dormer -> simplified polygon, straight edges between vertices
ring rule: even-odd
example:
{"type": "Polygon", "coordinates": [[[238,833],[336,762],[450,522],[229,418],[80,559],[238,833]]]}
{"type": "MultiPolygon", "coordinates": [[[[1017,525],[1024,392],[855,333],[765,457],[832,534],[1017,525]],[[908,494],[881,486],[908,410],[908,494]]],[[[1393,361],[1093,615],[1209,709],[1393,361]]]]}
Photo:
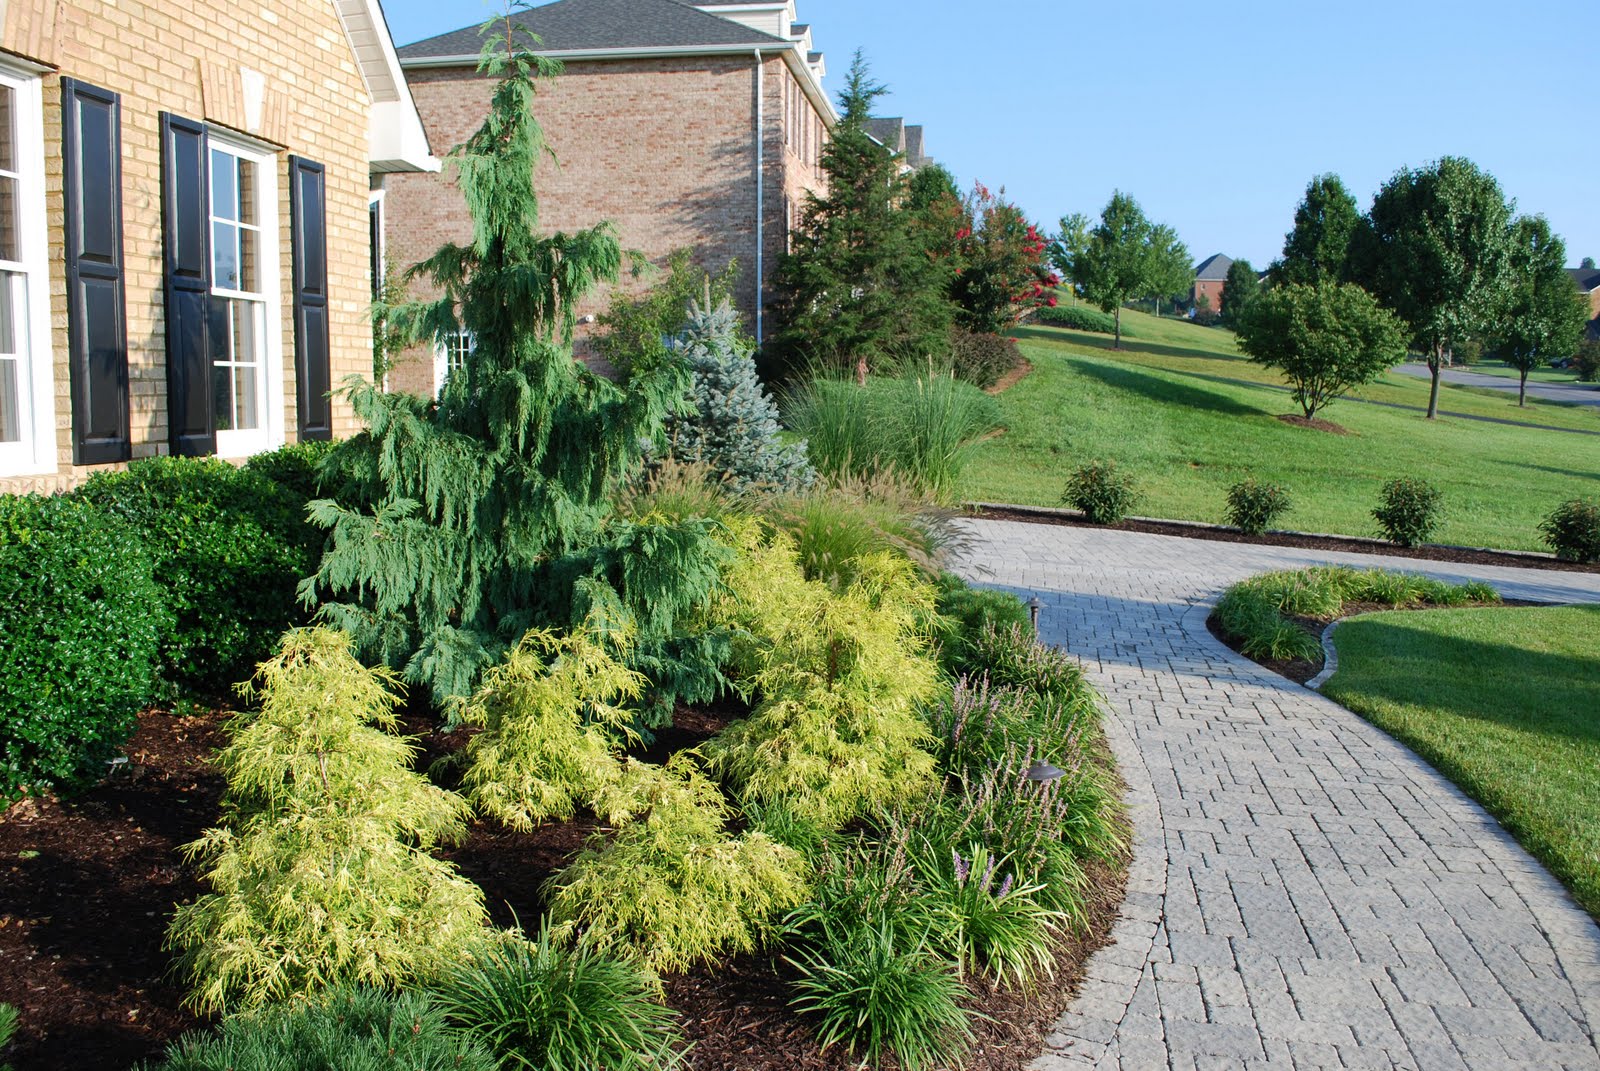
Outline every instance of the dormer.
{"type": "Polygon", "coordinates": [[[723,17],[752,29],[785,39],[793,39],[792,29],[797,18],[796,4],[792,0],[700,0],[694,5],[703,11],[723,17]]]}

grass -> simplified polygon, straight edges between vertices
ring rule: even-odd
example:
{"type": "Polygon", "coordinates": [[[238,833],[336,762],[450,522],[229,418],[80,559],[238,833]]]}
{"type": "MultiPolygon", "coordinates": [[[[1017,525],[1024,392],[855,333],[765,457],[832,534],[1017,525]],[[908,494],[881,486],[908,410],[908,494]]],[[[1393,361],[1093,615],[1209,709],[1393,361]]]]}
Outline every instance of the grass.
{"type": "MultiPolygon", "coordinates": [[[[1137,479],[1142,493],[1136,514],[1216,522],[1224,518],[1227,488],[1248,476],[1283,484],[1294,504],[1278,524],[1294,529],[1358,535],[1377,534],[1370,512],[1385,481],[1397,475],[1421,475],[1442,489],[1446,516],[1436,536],[1440,542],[1518,549],[1545,549],[1536,525],[1558,504],[1600,475],[1600,438],[1445,416],[1431,423],[1423,418],[1428,382],[1392,373],[1361,391],[1361,398],[1416,408],[1396,409],[1344,399],[1322,414],[1353,432],[1345,437],[1283,424],[1276,415],[1297,411],[1274,372],[1244,360],[1229,333],[1125,310],[1126,350],[1113,353],[1109,337],[1061,329],[1024,327],[1018,334],[1035,371],[999,397],[1005,433],[978,444],[958,489],[965,499],[1057,506],[1068,471],[1090,460],[1111,459],[1137,479]]],[[[1600,411],[1534,402],[1519,411],[1513,395],[1493,397],[1444,387],[1440,407],[1446,411],[1600,432],[1600,411]]]]}
{"type": "Polygon", "coordinates": [[[1490,811],[1567,886],[1590,913],[1600,916],[1600,741],[1600,606],[1421,611],[1381,614],[1349,620],[1334,633],[1340,667],[1323,692],[1405,743],[1490,811]]]}
{"type": "MultiPolygon", "coordinates": [[[[1557,369],[1544,366],[1531,370],[1528,379],[1530,384],[1541,383],[1565,386],[1594,386],[1594,384],[1580,384],[1575,369],[1557,369]]],[[[1483,361],[1475,364],[1460,366],[1458,370],[1505,378],[1515,381],[1519,379],[1520,371],[1500,361],[1483,361]]]]}

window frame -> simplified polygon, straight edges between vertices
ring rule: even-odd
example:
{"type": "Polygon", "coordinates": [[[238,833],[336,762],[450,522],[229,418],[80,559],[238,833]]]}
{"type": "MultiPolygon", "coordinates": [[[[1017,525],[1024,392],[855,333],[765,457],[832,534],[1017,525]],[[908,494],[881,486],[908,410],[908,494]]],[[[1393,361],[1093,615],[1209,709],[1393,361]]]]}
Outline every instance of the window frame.
{"type": "Polygon", "coordinates": [[[453,336],[442,336],[436,339],[434,350],[434,397],[438,398],[441,394],[449,374],[463,366],[475,348],[475,338],[473,333],[464,328],[458,328],[453,336]],[[452,357],[458,354],[460,358],[452,364],[452,357]]]}
{"type": "Polygon", "coordinates": [[[2,269],[20,275],[23,296],[16,309],[23,338],[19,345],[19,420],[23,429],[19,441],[0,443],[0,477],[56,474],[58,470],[53,332],[50,304],[50,258],[46,220],[44,129],[42,79],[37,69],[0,60],[0,83],[12,90],[15,105],[13,118],[16,141],[18,237],[21,257],[18,261],[0,261],[2,269]]]}
{"type": "MultiPolygon", "coordinates": [[[[261,308],[258,324],[262,338],[259,344],[261,367],[255,379],[260,411],[257,428],[241,430],[221,428],[221,414],[214,413],[217,457],[239,459],[274,449],[285,443],[285,383],[283,347],[283,313],[281,243],[283,221],[278,170],[278,152],[208,124],[207,129],[207,224],[212,246],[209,266],[210,297],[258,303],[261,308]],[[248,224],[217,215],[212,192],[215,188],[215,153],[220,153],[254,164],[258,223],[248,224]],[[257,236],[256,269],[260,290],[248,291],[220,286],[216,276],[215,226],[220,222],[235,227],[247,227],[257,236]]],[[[221,372],[213,355],[213,376],[221,372]]]]}

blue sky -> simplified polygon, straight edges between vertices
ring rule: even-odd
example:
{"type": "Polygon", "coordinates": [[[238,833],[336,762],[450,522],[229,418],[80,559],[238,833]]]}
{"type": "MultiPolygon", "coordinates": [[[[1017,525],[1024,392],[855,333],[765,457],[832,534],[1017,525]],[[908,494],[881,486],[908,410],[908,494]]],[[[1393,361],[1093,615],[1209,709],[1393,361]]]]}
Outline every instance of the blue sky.
{"type": "MultiPolygon", "coordinates": [[[[1151,218],[1174,225],[1198,260],[1216,251],[1250,259],[1258,268],[1277,255],[1305,185],[1318,172],[1337,171],[1365,209],[1376,189],[1401,166],[1418,166],[1445,154],[1466,156],[1496,176],[1523,213],[1543,213],[1567,242],[1570,264],[1600,251],[1600,11],[1592,0],[1536,0],[1520,5],[1462,0],[1344,0],[1333,5],[1290,0],[1220,0],[1189,4],[1119,0],[922,0],[798,0],[799,18],[812,24],[816,46],[828,54],[830,92],[835,92],[857,46],[892,92],[882,110],[925,125],[929,150],[967,184],[976,179],[1000,187],[1050,230],[1065,212],[1097,215],[1115,188],[1134,194],[1151,218]]],[[[393,35],[402,44],[478,21],[499,5],[384,0],[393,35]]]]}

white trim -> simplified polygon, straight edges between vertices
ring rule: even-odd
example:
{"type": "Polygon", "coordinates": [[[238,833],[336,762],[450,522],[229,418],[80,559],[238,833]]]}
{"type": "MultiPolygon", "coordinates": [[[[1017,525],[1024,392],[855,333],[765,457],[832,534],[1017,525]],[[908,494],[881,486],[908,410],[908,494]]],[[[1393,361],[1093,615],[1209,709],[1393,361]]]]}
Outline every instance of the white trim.
{"type": "Polygon", "coordinates": [[[368,168],[375,173],[412,172],[439,172],[442,164],[434,156],[392,40],[379,0],[332,0],[370,99],[368,122],[368,168]]]}
{"type": "Polygon", "coordinates": [[[0,444],[0,476],[46,475],[58,472],[54,383],[54,358],[51,336],[49,257],[44,188],[43,104],[40,77],[29,68],[12,62],[0,63],[0,81],[15,92],[18,181],[18,210],[19,238],[23,259],[19,263],[27,289],[18,318],[26,337],[20,349],[25,358],[19,362],[19,410],[24,433],[20,442],[0,444]]]}
{"type": "MultiPolygon", "coordinates": [[[[450,366],[451,339],[436,339],[434,347],[434,397],[437,398],[441,393],[447,377],[452,370],[450,366]]],[[[460,347],[463,366],[467,355],[471,354],[475,343],[472,333],[461,327],[456,334],[455,343],[460,347]]]]}
{"type": "MultiPolygon", "coordinates": [[[[257,223],[248,226],[257,234],[257,273],[260,289],[249,293],[217,286],[213,269],[210,294],[220,297],[242,299],[259,304],[260,356],[261,367],[255,379],[260,410],[257,428],[245,430],[216,430],[217,456],[225,458],[246,457],[276,448],[285,442],[285,389],[280,242],[282,222],[279,212],[278,155],[255,147],[231,132],[208,127],[207,188],[209,193],[213,183],[211,153],[220,152],[255,164],[257,223]]],[[[217,219],[214,204],[208,227],[217,219]]]]}

